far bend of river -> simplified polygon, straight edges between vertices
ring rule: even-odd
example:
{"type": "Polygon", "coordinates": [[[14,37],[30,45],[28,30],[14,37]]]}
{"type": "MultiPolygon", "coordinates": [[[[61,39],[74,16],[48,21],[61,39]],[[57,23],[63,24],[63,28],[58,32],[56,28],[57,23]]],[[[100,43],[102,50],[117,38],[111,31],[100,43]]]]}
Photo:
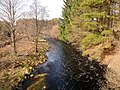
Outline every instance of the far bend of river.
{"type": "Polygon", "coordinates": [[[43,64],[38,66],[38,71],[39,69],[42,73],[46,73],[48,74],[46,78],[47,86],[46,85],[46,90],[101,90],[101,88],[104,84],[105,86],[105,80],[104,75],[106,71],[106,66],[102,65],[95,60],[91,61],[86,57],[81,56],[81,52],[74,49],[69,45],[61,41],[55,39],[49,38],[45,39],[48,41],[51,47],[49,51],[46,53],[48,57],[48,61],[47,62],[43,64]]]}

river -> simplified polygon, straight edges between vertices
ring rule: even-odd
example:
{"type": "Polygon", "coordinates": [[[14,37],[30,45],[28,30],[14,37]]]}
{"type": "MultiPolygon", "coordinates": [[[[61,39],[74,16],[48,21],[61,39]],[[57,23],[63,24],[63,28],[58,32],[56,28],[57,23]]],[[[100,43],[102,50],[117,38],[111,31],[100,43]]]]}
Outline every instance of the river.
{"type": "Polygon", "coordinates": [[[46,89],[44,90],[101,90],[101,89],[105,84],[105,80],[104,76],[106,71],[106,66],[102,65],[96,60],[94,60],[90,61],[87,56],[85,57],[84,58],[81,54],[83,53],[80,51],[76,51],[74,48],[67,44],[61,41],[55,39],[49,38],[45,39],[48,41],[51,47],[49,51],[45,54],[48,56],[48,60],[47,62],[43,64],[38,66],[37,68],[38,69],[34,71],[34,73],[37,72],[45,73],[49,74],[46,77],[46,89]]]}

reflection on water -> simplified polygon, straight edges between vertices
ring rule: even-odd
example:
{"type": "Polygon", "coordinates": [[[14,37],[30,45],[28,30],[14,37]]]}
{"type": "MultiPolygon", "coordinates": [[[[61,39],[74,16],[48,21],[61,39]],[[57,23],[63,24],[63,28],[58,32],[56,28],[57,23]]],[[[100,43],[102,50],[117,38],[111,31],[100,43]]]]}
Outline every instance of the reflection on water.
{"type": "Polygon", "coordinates": [[[48,73],[48,76],[46,78],[47,83],[47,87],[46,90],[101,90],[101,87],[105,84],[105,80],[104,75],[106,70],[106,66],[102,65],[95,60],[91,61],[89,61],[87,57],[82,57],[80,52],[75,51],[71,46],[64,43],[60,41],[53,39],[47,39],[49,43],[51,46],[51,48],[49,52],[47,52],[48,60],[47,62],[42,65],[39,66],[39,70],[43,72],[41,73],[48,73]]]}

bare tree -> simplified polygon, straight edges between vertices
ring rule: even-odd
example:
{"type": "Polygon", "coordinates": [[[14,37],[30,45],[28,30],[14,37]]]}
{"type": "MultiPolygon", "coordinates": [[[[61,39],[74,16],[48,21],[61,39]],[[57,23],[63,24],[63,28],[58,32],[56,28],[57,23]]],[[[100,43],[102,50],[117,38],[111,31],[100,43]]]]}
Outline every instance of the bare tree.
{"type": "Polygon", "coordinates": [[[11,39],[13,43],[14,51],[15,55],[17,53],[16,46],[16,33],[15,35],[16,29],[16,22],[20,17],[20,13],[21,7],[22,5],[21,0],[0,0],[0,12],[1,16],[0,16],[2,20],[4,20],[5,23],[6,21],[7,26],[9,29],[11,33],[11,39]]]}
{"type": "Polygon", "coordinates": [[[23,19],[23,23],[22,27],[23,25],[22,29],[23,27],[25,31],[28,39],[31,43],[30,37],[31,37],[29,32],[28,29],[29,28],[28,25],[28,19],[27,18],[29,13],[27,12],[22,12],[23,19]]]}
{"type": "Polygon", "coordinates": [[[39,0],[34,0],[31,6],[30,7],[31,12],[30,10],[30,12],[32,16],[35,21],[35,31],[36,29],[35,34],[35,45],[36,53],[38,53],[38,40],[40,32],[41,31],[43,26],[44,26],[44,20],[48,15],[46,9],[46,7],[41,6],[40,2],[37,1],[39,0]]]}

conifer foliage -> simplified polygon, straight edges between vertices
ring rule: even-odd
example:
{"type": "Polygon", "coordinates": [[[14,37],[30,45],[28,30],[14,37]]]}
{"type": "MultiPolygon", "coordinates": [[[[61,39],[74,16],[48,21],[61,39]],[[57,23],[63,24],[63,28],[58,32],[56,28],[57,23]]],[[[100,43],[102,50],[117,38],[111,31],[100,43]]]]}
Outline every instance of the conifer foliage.
{"type": "Polygon", "coordinates": [[[64,3],[65,4],[63,10],[63,16],[61,20],[60,30],[61,32],[61,36],[62,40],[76,43],[83,47],[81,48],[84,50],[85,50],[95,45],[97,45],[103,43],[107,41],[112,43],[113,39],[113,26],[114,28],[117,20],[118,20],[120,13],[120,8],[119,10],[120,5],[119,1],[115,0],[65,0],[64,3]]]}

